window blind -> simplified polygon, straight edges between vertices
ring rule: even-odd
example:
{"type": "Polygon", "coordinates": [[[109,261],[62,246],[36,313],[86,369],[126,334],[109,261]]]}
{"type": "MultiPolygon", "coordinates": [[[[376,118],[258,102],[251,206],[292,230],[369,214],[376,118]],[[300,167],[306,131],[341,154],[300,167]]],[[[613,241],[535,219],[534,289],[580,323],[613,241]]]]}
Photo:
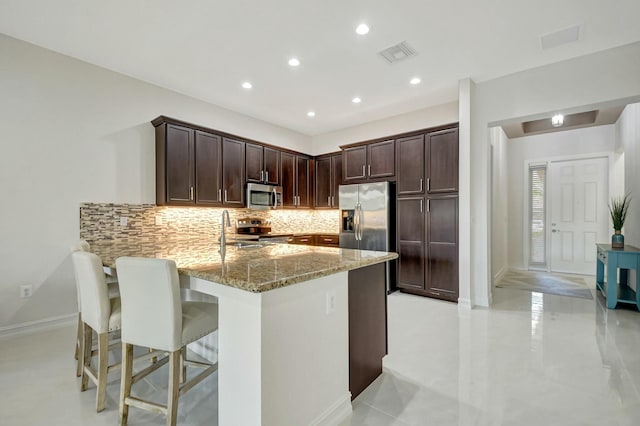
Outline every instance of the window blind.
{"type": "Polygon", "coordinates": [[[530,266],[541,267],[546,267],[546,225],[545,221],[546,213],[546,165],[530,166],[529,171],[529,262],[530,266]]]}

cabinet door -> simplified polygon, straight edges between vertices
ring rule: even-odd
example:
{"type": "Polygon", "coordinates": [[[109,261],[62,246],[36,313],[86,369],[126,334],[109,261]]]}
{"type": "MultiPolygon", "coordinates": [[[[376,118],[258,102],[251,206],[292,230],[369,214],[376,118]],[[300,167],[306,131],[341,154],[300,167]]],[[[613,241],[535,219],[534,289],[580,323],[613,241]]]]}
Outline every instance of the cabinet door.
{"type": "Polygon", "coordinates": [[[311,160],[308,158],[300,156],[296,156],[297,191],[298,199],[298,207],[308,208],[312,207],[312,190],[311,167],[311,160]]]}
{"type": "Polygon", "coordinates": [[[458,199],[456,195],[452,197],[433,198],[428,200],[427,231],[427,279],[425,289],[429,294],[442,299],[457,301],[458,295],[458,237],[457,233],[458,225],[457,221],[458,213],[458,199]]]}
{"type": "Polygon", "coordinates": [[[366,172],[367,150],[366,144],[358,147],[346,148],[343,152],[343,177],[345,182],[362,180],[366,179],[366,172]]]}
{"type": "Polygon", "coordinates": [[[239,207],[244,205],[244,180],[245,172],[244,168],[245,160],[245,143],[240,141],[235,140],[228,138],[223,138],[223,203],[230,206],[239,207]]]}
{"type": "Polygon", "coordinates": [[[296,176],[295,172],[296,160],[296,156],[286,152],[281,152],[280,162],[281,168],[282,203],[284,207],[295,207],[296,183],[296,176]]]}
{"type": "Polygon", "coordinates": [[[332,156],[332,180],[331,185],[332,207],[337,209],[339,205],[339,187],[342,183],[343,179],[342,154],[332,156]]]}
{"type": "Polygon", "coordinates": [[[439,193],[454,192],[458,192],[458,165],[459,161],[458,148],[458,128],[427,134],[427,173],[428,181],[427,190],[429,194],[439,193]]]}
{"type": "Polygon", "coordinates": [[[264,182],[263,152],[263,147],[258,145],[249,144],[247,143],[245,147],[245,164],[246,182],[255,182],[260,183],[264,182]]]}
{"type": "Polygon", "coordinates": [[[315,207],[319,209],[331,208],[332,183],[331,179],[332,167],[332,157],[324,157],[316,160],[315,165],[315,207]]]}
{"type": "Polygon", "coordinates": [[[280,181],[279,175],[279,171],[280,151],[268,147],[264,147],[264,161],[265,179],[267,184],[275,185],[279,185],[280,181]]]}
{"type": "Polygon", "coordinates": [[[167,204],[176,205],[194,205],[194,131],[190,129],[170,124],[167,125],[166,146],[166,200],[167,204]]]}
{"type": "Polygon", "coordinates": [[[199,205],[218,205],[222,203],[222,144],[220,136],[195,130],[195,202],[199,205]]]}
{"type": "Polygon", "coordinates": [[[424,194],[425,180],[425,153],[424,134],[400,139],[396,140],[397,164],[397,193],[399,196],[406,195],[419,195],[424,194]]]}
{"type": "Polygon", "coordinates": [[[391,177],[395,175],[395,140],[389,140],[368,145],[368,155],[367,176],[371,179],[375,179],[387,177],[391,177]]]}
{"type": "Polygon", "coordinates": [[[403,198],[397,200],[397,223],[398,245],[398,281],[397,286],[401,288],[417,290],[424,290],[425,276],[425,235],[424,228],[425,224],[424,207],[424,199],[421,197],[417,198],[403,198]]]}

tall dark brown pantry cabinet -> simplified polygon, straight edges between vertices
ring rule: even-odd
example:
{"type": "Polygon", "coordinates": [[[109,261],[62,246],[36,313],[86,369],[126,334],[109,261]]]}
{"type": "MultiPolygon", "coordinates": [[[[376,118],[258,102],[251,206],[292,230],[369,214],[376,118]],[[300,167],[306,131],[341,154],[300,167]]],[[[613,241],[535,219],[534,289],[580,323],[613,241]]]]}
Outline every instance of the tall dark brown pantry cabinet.
{"type": "Polygon", "coordinates": [[[458,300],[458,126],[406,136],[396,140],[397,200],[397,245],[399,254],[397,287],[406,292],[453,301],[458,300]]]}

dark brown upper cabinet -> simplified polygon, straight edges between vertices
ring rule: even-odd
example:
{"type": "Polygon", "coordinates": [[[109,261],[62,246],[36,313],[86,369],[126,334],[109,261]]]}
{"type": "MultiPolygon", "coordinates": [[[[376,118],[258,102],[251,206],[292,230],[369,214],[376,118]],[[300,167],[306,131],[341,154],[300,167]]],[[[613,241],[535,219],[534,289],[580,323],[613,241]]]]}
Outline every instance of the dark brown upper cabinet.
{"type": "Polygon", "coordinates": [[[334,154],[318,157],[315,161],[315,208],[320,209],[338,208],[339,204],[338,196],[339,190],[339,186],[342,182],[342,154],[334,154]]]}
{"type": "Polygon", "coordinates": [[[164,117],[160,117],[152,122],[156,128],[156,203],[160,205],[183,206],[219,206],[240,207],[244,206],[244,165],[245,153],[244,142],[228,138],[212,133],[165,121],[164,117]]]}
{"type": "Polygon", "coordinates": [[[244,197],[245,185],[244,180],[245,172],[244,168],[245,164],[245,143],[240,141],[229,138],[223,138],[223,148],[222,152],[223,164],[223,183],[222,192],[223,204],[228,206],[243,207],[245,202],[244,197]]]}
{"type": "Polygon", "coordinates": [[[217,206],[221,204],[223,200],[222,195],[222,140],[220,136],[199,131],[195,131],[195,203],[199,205],[208,205],[217,206]]]}
{"type": "Polygon", "coordinates": [[[458,173],[459,153],[458,128],[454,128],[430,133],[426,134],[426,148],[427,168],[426,166],[427,179],[426,190],[430,194],[458,192],[458,173]]]}
{"type": "Polygon", "coordinates": [[[277,149],[246,143],[246,158],[245,162],[246,172],[246,181],[260,183],[275,185],[280,184],[279,179],[280,169],[279,165],[280,157],[280,153],[277,149]]]}
{"type": "Polygon", "coordinates": [[[312,208],[311,188],[312,176],[312,166],[310,158],[286,152],[281,152],[280,154],[282,197],[283,207],[296,208],[312,208]]]}
{"type": "Polygon", "coordinates": [[[350,147],[343,149],[343,179],[345,183],[368,181],[369,180],[382,180],[391,178],[395,176],[395,140],[388,140],[369,144],[350,147]]]}
{"type": "Polygon", "coordinates": [[[397,196],[414,195],[423,195],[425,188],[425,139],[423,134],[407,137],[396,140],[397,178],[397,196]]]}

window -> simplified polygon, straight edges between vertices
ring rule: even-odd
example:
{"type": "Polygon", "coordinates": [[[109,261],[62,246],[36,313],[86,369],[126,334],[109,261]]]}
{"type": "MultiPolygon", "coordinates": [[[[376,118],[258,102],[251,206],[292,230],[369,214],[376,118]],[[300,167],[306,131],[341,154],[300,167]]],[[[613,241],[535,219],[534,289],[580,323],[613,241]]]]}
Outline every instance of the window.
{"type": "Polygon", "coordinates": [[[546,165],[532,165],[529,169],[529,266],[536,268],[546,268],[546,183],[546,165]]]}

